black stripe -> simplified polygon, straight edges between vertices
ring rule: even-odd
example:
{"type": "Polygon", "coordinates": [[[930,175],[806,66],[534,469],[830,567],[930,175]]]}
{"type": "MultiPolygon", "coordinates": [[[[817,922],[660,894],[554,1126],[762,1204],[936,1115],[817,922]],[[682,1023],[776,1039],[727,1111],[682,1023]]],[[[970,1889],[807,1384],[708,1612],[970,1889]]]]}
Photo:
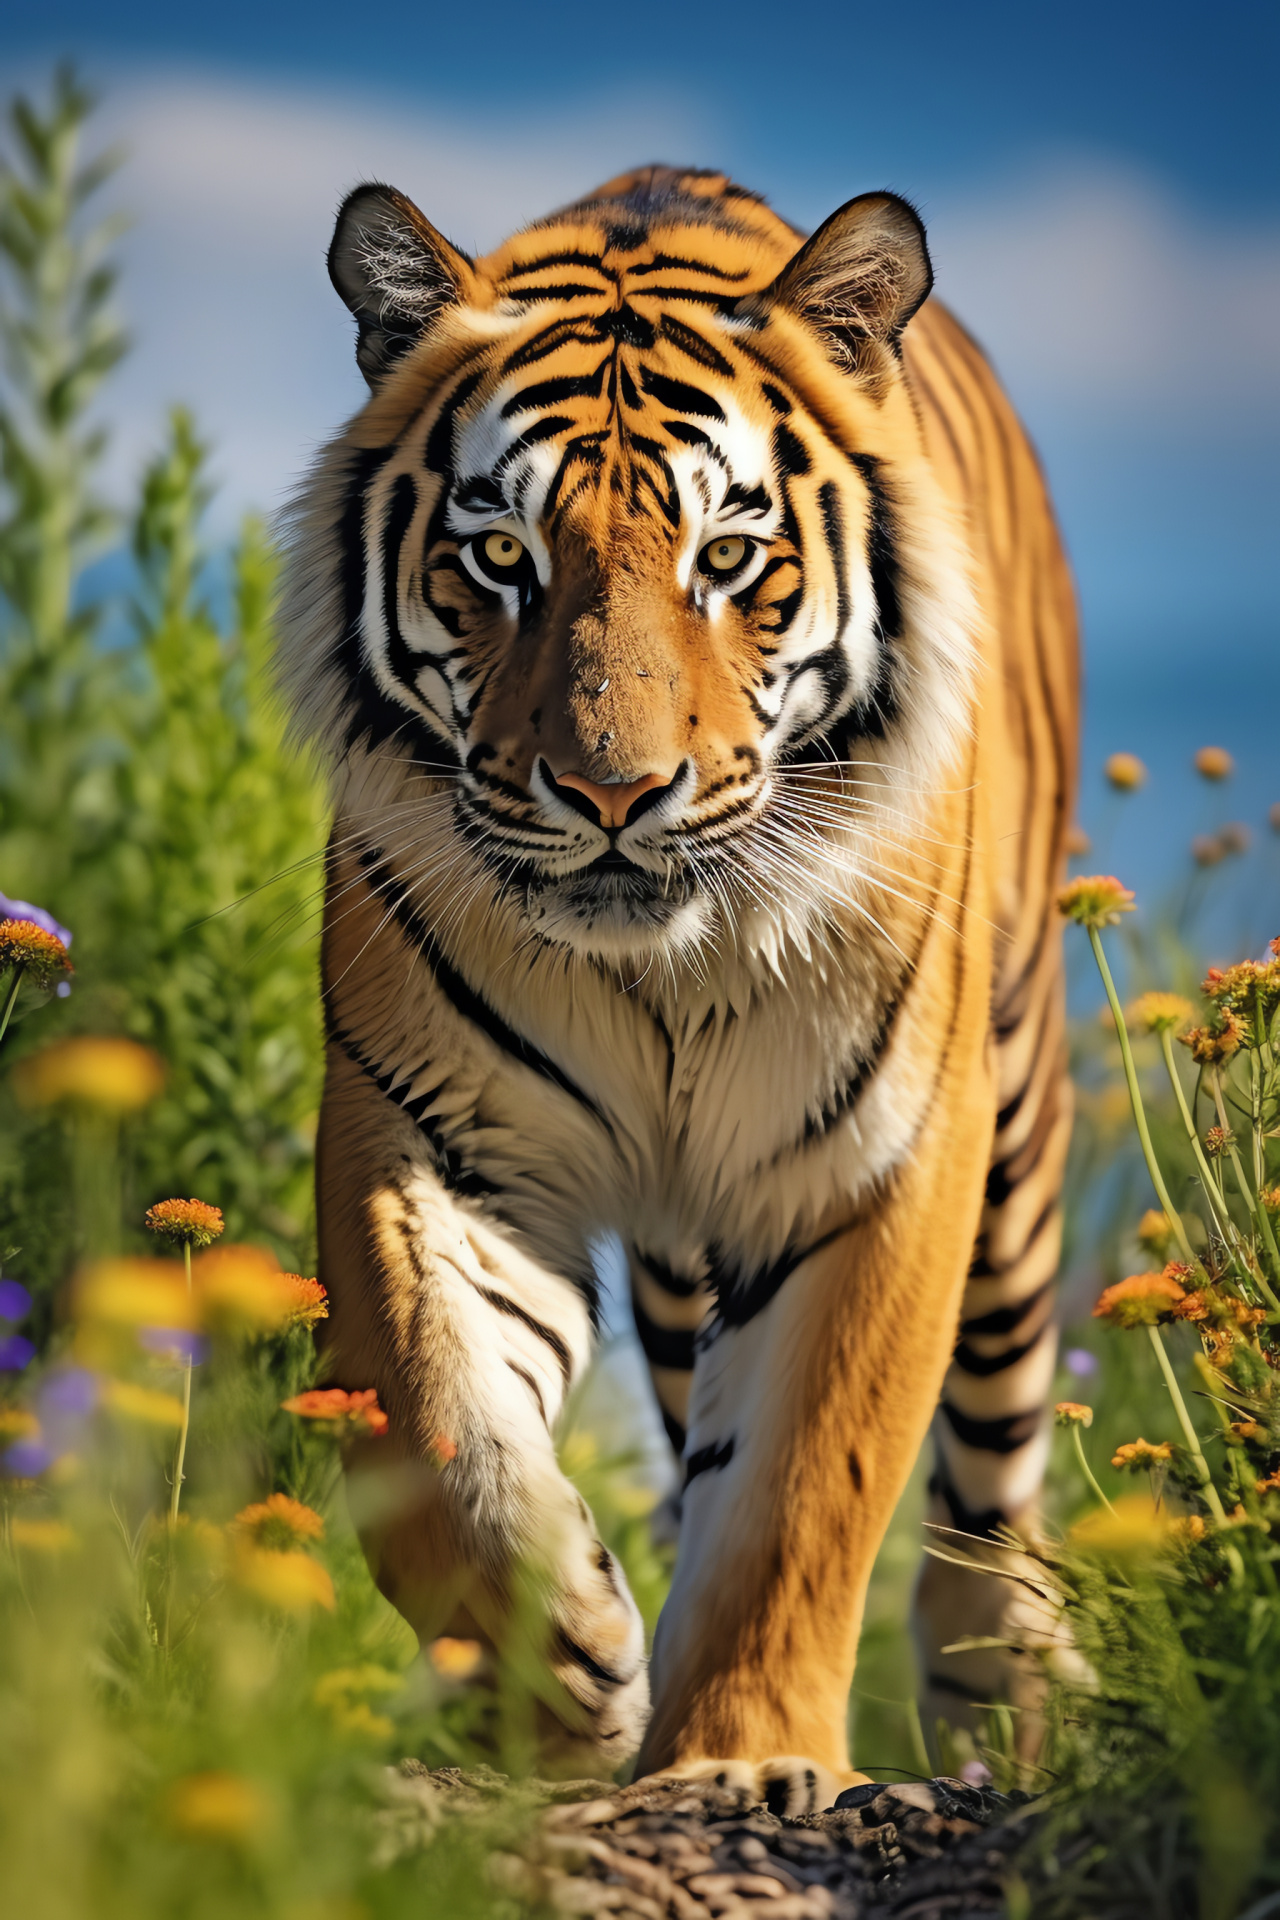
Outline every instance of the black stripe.
{"type": "Polygon", "coordinates": [[[843,519],[837,487],[833,481],[827,481],[819,488],[818,501],[824,533],[830,554],[836,581],[837,599],[837,639],[843,639],[851,611],[847,564],[847,552],[843,519]]]}
{"type": "Polygon", "coordinates": [[[851,1230],[854,1221],[829,1232],[808,1246],[784,1251],[774,1262],[760,1268],[748,1278],[732,1278],[724,1271],[718,1249],[712,1249],[708,1256],[712,1283],[718,1293],[715,1320],[705,1333],[700,1330],[697,1345],[710,1344],[722,1329],[744,1326],[768,1305],[798,1266],[851,1230]]]}
{"type": "Polygon", "coordinates": [[[676,412],[726,422],[726,416],[719,404],[712,396],[689,384],[668,377],[646,367],[641,367],[641,382],[644,390],[664,406],[676,412]]]}
{"type": "Polygon", "coordinates": [[[1054,1280],[1048,1280],[1020,1301],[962,1321],[959,1330],[961,1338],[989,1335],[996,1336],[1013,1333],[1053,1288],[1054,1280]]]}
{"type": "Polygon", "coordinates": [[[635,1259],[644,1269],[648,1277],[665,1292],[679,1298],[691,1298],[705,1283],[703,1278],[676,1274],[672,1269],[649,1254],[635,1250],[635,1259]]]}
{"type": "Polygon", "coordinates": [[[624,1684],[622,1677],[603,1666],[578,1643],[570,1638],[562,1631],[556,1633],[556,1641],[561,1651],[576,1664],[598,1681],[616,1687],[624,1684]]]}
{"type": "Polygon", "coordinates": [[[663,1328],[647,1313],[633,1289],[632,1306],[638,1339],[647,1360],[651,1365],[683,1371],[692,1371],[694,1363],[694,1328],[663,1328]]]}
{"type": "Polygon", "coordinates": [[[928,1493],[942,1498],[946,1505],[953,1525],[958,1531],[982,1538],[993,1538],[1001,1528],[1007,1525],[1007,1519],[1001,1508],[993,1507],[976,1513],[968,1508],[939,1465],[928,1483],[928,1493]]]}
{"type": "Polygon", "coordinates": [[[397,1085],[407,1089],[418,1076],[419,1069],[405,1076],[382,1072],[363,1054],[355,1041],[332,1017],[326,999],[325,1020],[327,1038],[389,1099],[396,1103],[416,1125],[430,1145],[439,1177],[448,1192],[467,1198],[486,1199],[498,1195],[501,1189],[472,1168],[466,1166],[457,1150],[447,1144],[441,1126],[426,1114],[425,1109],[434,1102],[444,1083],[413,1100],[396,1094],[397,1085]]]}
{"type": "Polygon", "coordinates": [[[570,1384],[572,1373],[571,1355],[567,1344],[559,1333],[546,1325],[508,1296],[473,1279],[470,1275],[466,1275],[470,1285],[494,1309],[517,1320],[547,1345],[556,1357],[566,1388],[570,1384]]]}
{"type": "Polygon", "coordinates": [[[415,945],[441,992],[461,1018],[480,1029],[495,1046],[572,1097],[613,1133],[609,1121],[593,1099],[574,1083],[547,1055],[509,1026],[446,957],[431,930],[412,907],[406,890],[377,850],[362,849],[357,857],[370,887],[391,907],[393,914],[415,945]]]}
{"type": "Polygon", "coordinates": [[[705,1472],[721,1470],[728,1465],[733,1456],[735,1445],[735,1437],[731,1435],[728,1440],[718,1446],[713,1444],[702,1448],[689,1456],[685,1466],[684,1488],[687,1489],[691,1482],[705,1472]]]}
{"type": "Polygon", "coordinates": [[[976,1419],[964,1413],[944,1398],[939,1404],[957,1438],[973,1448],[1005,1455],[1013,1453],[1030,1442],[1038,1432],[1042,1419],[1042,1409],[984,1419],[976,1419]]]}
{"type": "Polygon", "coordinates": [[[1042,1341],[1050,1329],[1047,1325],[1040,1329],[1030,1341],[1014,1346],[994,1355],[981,1355],[963,1341],[958,1344],[953,1353],[954,1363],[963,1371],[971,1376],[981,1378],[990,1377],[1018,1363],[1042,1341]]]}

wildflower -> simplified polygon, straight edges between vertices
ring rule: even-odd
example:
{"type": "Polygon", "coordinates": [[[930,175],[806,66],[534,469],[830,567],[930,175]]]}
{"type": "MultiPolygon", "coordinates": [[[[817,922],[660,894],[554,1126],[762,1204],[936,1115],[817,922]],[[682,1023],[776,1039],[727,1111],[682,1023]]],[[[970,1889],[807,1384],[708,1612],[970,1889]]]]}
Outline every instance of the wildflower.
{"type": "Polygon", "coordinates": [[[174,1395],[133,1382],[121,1380],[110,1380],[104,1385],[103,1402],[112,1411],[126,1418],[157,1426],[177,1428],[182,1425],[184,1417],[182,1402],[174,1395]]]}
{"type": "Polygon", "coordinates": [[[33,1437],[39,1433],[39,1423],[35,1415],[28,1409],[11,1405],[0,1407],[0,1443],[33,1437]]]}
{"type": "Polygon", "coordinates": [[[1221,782],[1230,777],[1234,771],[1234,758],[1225,748],[1209,746],[1198,750],[1194,756],[1194,766],[1203,778],[1212,782],[1221,782]]]}
{"type": "Polygon", "coordinates": [[[394,1734],[394,1724],[386,1715],[375,1712],[368,1699],[359,1696],[398,1693],[403,1685],[402,1677],[384,1668],[368,1665],[360,1668],[337,1669],[322,1675],[313,1688],[313,1697],[318,1705],[328,1709],[338,1727],[345,1733],[382,1740],[394,1734]]]}
{"type": "Polygon", "coordinates": [[[1120,1445],[1112,1458],[1112,1468],[1135,1471],[1169,1463],[1174,1456],[1171,1443],[1150,1443],[1140,1437],[1137,1441],[1120,1445]]]}
{"type": "Polygon", "coordinates": [[[0,1372],[23,1372],[35,1356],[35,1347],[32,1341],[20,1334],[8,1334],[0,1337],[0,1372]]]}
{"type": "Polygon", "coordinates": [[[1111,755],[1105,763],[1105,776],[1112,787],[1120,791],[1133,791],[1145,784],[1147,777],[1147,769],[1141,759],[1129,752],[1118,752],[1111,755]]]}
{"type": "Polygon", "coordinates": [[[15,1324],[22,1322],[31,1310],[31,1296],[27,1289],[14,1280],[0,1277],[0,1319],[15,1324]]]}
{"type": "Polygon", "coordinates": [[[1280,1470],[1276,1470],[1263,1478],[1258,1479],[1255,1483],[1255,1490],[1260,1494],[1264,1495],[1271,1492],[1280,1492],[1280,1470]]]}
{"type": "Polygon", "coordinates": [[[1068,1428],[1077,1426],[1087,1428],[1092,1425],[1093,1411],[1091,1407],[1071,1401],[1062,1401],[1055,1406],[1055,1423],[1061,1427],[1068,1428]]]}
{"type": "Polygon", "coordinates": [[[1242,854],[1248,852],[1252,839],[1251,829],[1244,822],[1228,822],[1220,829],[1218,837],[1225,855],[1242,854]]]}
{"type": "Polygon", "coordinates": [[[1251,1018],[1259,1012],[1267,1020],[1280,1000],[1280,959],[1273,957],[1263,962],[1248,959],[1225,969],[1210,968],[1202,985],[1202,992],[1220,1008],[1237,1016],[1251,1018]]]}
{"type": "Polygon", "coordinates": [[[1148,1497],[1128,1494],[1117,1499],[1111,1509],[1097,1508],[1070,1528],[1069,1538],[1072,1545],[1084,1551],[1123,1558],[1147,1556],[1157,1551],[1168,1542],[1175,1525],[1167,1514],[1157,1509],[1148,1497]]]}
{"type": "Polygon", "coordinates": [[[1167,992],[1153,991],[1141,995],[1128,1009],[1129,1024],[1143,1027],[1147,1032],[1158,1033],[1174,1031],[1188,1023],[1195,1016],[1192,1003],[1179,995],[1167,992]]]}
{"type": "Polygon", "coordinates": [[[329,1315],[326,1289],[314,1278],[307,1278],[291,1273],[282,1276],[290,1291],[291,1303],[286,1324],[291,1327],[311,1327],[329,1315]]]}
{"type": "Polygon", "coordinates": [[[282,1612],[305,1613],[317,1605],[334,1612],[336,1603],[332,1580],[326,1568],[305,1551],[271,1549],[249,1546],[237,1555],[234,1566],[235,1580],[246,1592],[282,1612]]]}
{"type": "Polygon", "coordinates": [[[1195,1027],[1176,1036],[1191,1052],[1194,1061],[1199,1065],[1219,1065],[1234,1055],[1246,1041],[1247,1035],[1235,1014],[1228,1009],[1222,1013],[1220,1024],[1215,1027],[1195,1027]]]}
{"type": "Polygon", "coordinates": [[[432,1642],[428,1650],[430,1662],[436,1673],[444,1680],[461,1684],[473,1677],[482,1665],[484,1653],[481,1643],[475,1640],[441,1636],[432,1642]]]}
{"type": "Polygon", "coordinates": [[[224,1245],[201,1253],[192,1263],[193,1286],[203,1322],[215,1330],[253,1335],[277,1331],[287,1323],[294,1301],[293,1293],[273,1256],[262,1249],[246,1245],[224,1245]]]}
{"type": "Polygon", "coordinates": [[[1067,1371],[1077,1378],[1087,1378],[1098,1370],[1098,1362],[1096,1357],[1089,1349],[1079,1348],[1071,1348],[1064,1353],[1063,1360],[1067,1371]]]}
{"type": "Polygon", "coordinates": [[[85,1322],[137,1328],[195,1329],[197,1308],[187,1289],[181,1265],[163,1259],[117,1258],[94,1262],[80,1273],[74,1293],[76,1316],[85,1322]]]}
{"type": "Polygon", "coordinates": [[[10,1537],[13,1544],[30,1552],[46,1555],[56,1555],[66,1552],[79,1544],[73,1530],[63,1522],[48,1518],[15,1516],[10,1523],[10,1537]]]}
{"type": "Polygon", "coordinates": [[[37,1434],[22,1438],[7,1447],[0,1462],[6,1475],[18,1480],[35,1480],[53,1465],[57,1457],[53,1450],[37,1434]]]}
{"type": "Polygon", "coordinates": [[[197,1199],[169,1199],[153,1205],[144,1216],[146,1226],[151,1232],[175,1245],[186,1245],[198,1250],[206,1248],[223,1233],[225,1223],[220,1209],[197,1199]]]}
{"type": "Polygon", "coordinates": [[[228,1772],[212,1771],[187,1776],[173,1783],[168,1793],[166,1811],[170,1826],[188,1837],[211,1840],[240,1841],[256,1836],[273,1825],[271,1802],[257,1785],[242,1776],[228,1772]]]}
{"type": "Polygon", "coordinates": [[[1264,1431],[1261,1423],[1252,1419],[1237,1420],[1230,1423],[1230,1432],[1241,1442],[1257,1439],[1264,1431]]]}
{"type": "Polygon", "coordinates": [[[1081,876],[1071,881],[1057,895],[1058,910],[1067,918],[1087,928],[1098,929],[1118,922],[1122,914],[1134,911],[1135,895],[1113,876],[1081,876]]]}
{"type": "Polygon", "coordinates": [[[256,1547],[287,1549],[305,1546],[308,1542],[321,1540],[324,1535],[324,1520],[311,1507],[276,1491],[265,1500],[245,1507],[235,1516],[234,1527],[256,1547]]]}
{"type": "Polygon", "coordinates": [[[388,1417],[378,1404],[377,1391],[373,1389],[353,1393],[335,1388],[308,1390],[281,1403],[283,1410],[310,1420],[341,1425],[349,1432],[381,1435],[387,1431],[388,1417]]]}
{"type": "Polygon", "coordinates": [[[1091,851],[1092,844],[1089,834],[1078,824],[1073,824],[1067,830],[1065,838],[1066,853],[1073,857],[1082,857],[1091,851]]]}
{"type": "Polygon", "coordinates": [[[36,927],[53,936],[68,950],[73,942],[73,935],[69,930],[56,921],[48,911],[25,901],[11,898],[0,892],[0,918],[33,923],[36,927]]]}
{"type": "Polygon", "coordinates": [[[1166,1255],[1174,1239],[1172,1224],[1164,1210],[1148,1209],[1143,1215],[1138,1226],[1136,1236],[1139,1244],[1156,1259],[1166,1255]]]}
{"type": "Polygon", "coordinates": [[[1275,1212],[1280,1211],[1280,1184],[1260,1189],[1259,1194],[1260,1203],[1269,1212],[1275,1212]]]}
{"type": "Polygon", "coordinates": [[[1173,1523],[1173,1531],[1189,1544],[1197,1543],[1205,1537],[1207,1529],[1203,1518],[1197,1514],[1190,1514],[1181,1517],[1173,1523]]]}
{"type": "Polygon", "coordinates": [[[1206,1156],[1211,1159],[1220,1157],[1235,1140],[1234,1132],[1215,1125],[1207,1130],[1204,1139],[1204,1145],[1206,1156]]]}
{"type": "Polygon", "coordinates": [[[0,973],[14,968],[40,990],[45,991],[57,983],[60,977],[74,972],[65,943],[56,935],[26,918],[7,918],[0,921],[0,973]]]}
{"type": "Polygon", "coordinates": [[[1227,851],[1217,835],[1195,835],[1190,844],[1190,850],[1193,858],[1197,865],[1207,868],[1220,863],[1227,851]]]}
{"type": "Polygon", "coordinates": [[[1127,1277],[1104,1290],[1093,1310],[1093,1316],[1110,1320],[1115,1325],[1127,1329],[1142,1325],[1152,1326],[1170,1318],[1174,1307],[1185,1298],[1185,1291],[1178,1281],[1167,1273],[1150,1272],[1127,1277]]]}
{"type": "Polygon", "coordinates": [[[84,1035],[61,1041],[23,1059],[15,1070],[14,1083],[22,1104],[35,1107],[67,1102],[98,1109],[107,1114],[122,1115],[139,1109],[158,1096],[164,1086],[165,1066],[156,1054],[128,1038],[84,1035]]]}

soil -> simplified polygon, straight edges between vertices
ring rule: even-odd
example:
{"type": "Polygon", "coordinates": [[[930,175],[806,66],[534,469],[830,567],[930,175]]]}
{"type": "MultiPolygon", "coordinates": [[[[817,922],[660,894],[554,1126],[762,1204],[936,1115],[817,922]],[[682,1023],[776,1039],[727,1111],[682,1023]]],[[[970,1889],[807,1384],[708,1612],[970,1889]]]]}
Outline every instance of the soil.
{"type": "MultiPolygon", "coordinates": [[[[615,1915],[617,1920],[900,1920],[966,1920],[1005,1914],[1008,1881],[1034,1816],[1026,1795],[1008,1795],[947,1778],[903,1785],[875,1784],[847,1791],[833,1810],[788,1819],[750,1802],[744,1790],[666,1781],[619,1788],[597,1781],[533,1784],[538,1809],[514,1852],[496,1852],[490,1866],[497,1886],[557,1915],[615,1915]]],[[[433,1830],[452,1814],[476,1816],[513,1792],[505,1777],[485,1769],[469,1773],[406,1762],[396,1776],[387,1817],[405,1841],[416,1817],[433,1830]]]]}

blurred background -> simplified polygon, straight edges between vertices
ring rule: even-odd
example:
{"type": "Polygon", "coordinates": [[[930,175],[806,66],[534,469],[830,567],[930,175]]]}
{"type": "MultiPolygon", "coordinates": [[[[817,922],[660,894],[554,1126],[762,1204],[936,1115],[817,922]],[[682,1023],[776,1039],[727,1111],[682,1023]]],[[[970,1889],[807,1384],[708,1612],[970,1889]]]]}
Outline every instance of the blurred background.
{"type": "MultiPolygon", "coordinates": [[[[888,185],[918,205],[928,226],[938,290],[990,353],[1042,454],[1079,584],[1088,695],[1080,812],[1089,869],[1116,870],[1150,908],[1130,954],[1143,985],[1192,985],[1203,962],[1255,950],[1280,924],[1280,828],[1275,699],[1280,371],[1280,185],[1274,108],[1278,23],[1275,6],[927,4],[705,8],[654,0],[643,10],[562,4],[296,6],[228,0],[216,7],[47,0],[0,16],[0,94],[47,98],[54,63],[69,58],[99,99],[86,150],[118,146],[123,159],[94,202],[123,223],[112,249],[123,271],[109,302],[132,344],[88,408],[105,435],[94,486],[119,516],[76,545],[77,603],[92,608],[76,685],[90,687],[95,651],[135,645],[150,677],[127,724],[128,762],[105,756],[84,722],[82,762],[37,793],[16,747],[0,753],[0,883],[76,920],[82,976],[67,1015],[73,1026],[122,1027],[165,1057],[170,1088],[130,1147],[126,1185],[139,1205],[188,1183],[309,1272],[309,1157],[318,1046],[306,882],[244,909],[233,903],[315,850],[324,835],[317,794],[295,773],[281,804],[279,736],[252,719],[269,644],[270,554],[244,516],[274,514],[320,445],[363,400],[350,321],[323,268],[336,205],[364,177],[392,181],[470,252],[625,167],[654,159],[725,168],[806,229],[857,192],[888,185]],[[1192,772],[1192,753],[1210,743],[1230,750],[1235,772],[1211,783],[1192,772]],[[1103,775],[1113,752],[1137,754],[1147,778],[1123,791],[1103,775]],[[220,762],[202,723],[211,701],[225,706],[228,734],[220,762]],[[165,426],[175,404],[191,409],[195,428],[165,426]]],[[[1142,1188],[1112,1089],[1090,1095],[1114,1065],[1091,1018],[1101,991],[1083,971],[1075,989],[1084,1127],[1077,1147],[1071,1311],[1086,1312],[1099,1282],[1098,1222],[1137,1216],[1142,1188]]],[[[51,1299],[80,1231],[30,1199],[62,1181],[48,1121],[21,1121],[0,1154],[0,1249],[51,1299]]],[[[651,1481],[670,1473],[620,1310],[583,1425],[641,1445],[651,1481]]],[[[918,1546],[917,1505],[891,1536],[868,1632],[881,1635],[880,1685],[902,1705],[912,1688],[901,1613],[918,1546]]],[[[912,1754],[912,1727],[867,1700],[869,1737],[912,1754]]],[[[46,688],[41,724],[71,738],[46,688]]]]}

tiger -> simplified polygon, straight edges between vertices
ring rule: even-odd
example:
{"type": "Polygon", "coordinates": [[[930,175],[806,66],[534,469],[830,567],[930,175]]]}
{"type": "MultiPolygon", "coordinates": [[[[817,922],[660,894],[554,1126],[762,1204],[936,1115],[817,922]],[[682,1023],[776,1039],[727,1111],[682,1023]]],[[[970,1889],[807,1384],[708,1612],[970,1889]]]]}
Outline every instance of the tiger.
{"type": "Polygon", "coordinates": [[[808,237],[722,173],[652,165],[621,175],[477,259],[450,243],[401,191],[371,181],[342,203],[327,265],[355,325],[368,401],[318,457],[289,510],[280,661],[298,735],[324,758],[333,794],[321,951],[327,1063],[316,1158],[320,1276],[330,1298],[329,1379],[379,1394],[389,1432],[366,1443],[385,1491],[362,1509],[364,1547],[380,1588],[420,1637],[467,1636],[533,1679],[544,1767],[736,1783],[783,1812],[823,1807],[866,1776],[851,1764],[846,1714],[876,1549],[932,1430],[934,1540],[915,1595],[925,1711],[959,1725],[997,1697],[1034,1716],[1037,1658],[956,1641],[1008,1638],[1012,1584],[953,1563],[1001,1557],[1033,1524],[1048,1445],[1063,1171],[1070,1124],[1057,891],[1074,794],[1077,676],[1073,586],[1036,456],[981,350],[938,300],[921,217],[890,191],[855,196],[808,237]],[[651,1650],[621,1567],[556,1455],[557,1423],[593,1359],[603,1246],[625,1249],[636,1331],[679,1468],[679,1549],[651,1650]]]}

